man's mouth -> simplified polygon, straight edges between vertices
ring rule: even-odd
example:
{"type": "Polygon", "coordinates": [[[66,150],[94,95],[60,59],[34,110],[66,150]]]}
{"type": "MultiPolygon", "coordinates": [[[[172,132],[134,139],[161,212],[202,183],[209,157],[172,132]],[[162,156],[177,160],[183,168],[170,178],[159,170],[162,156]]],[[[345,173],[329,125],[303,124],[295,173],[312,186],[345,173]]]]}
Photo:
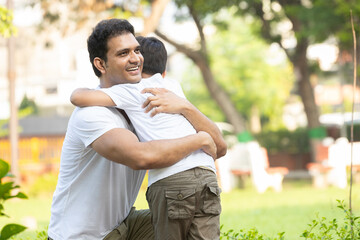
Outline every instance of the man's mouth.
{"type": "Polygon", "coordinates": [[[127,71],[135,71],[139,70],[139,66],[135,66],[135,67],[128,68],[127,71]]]}

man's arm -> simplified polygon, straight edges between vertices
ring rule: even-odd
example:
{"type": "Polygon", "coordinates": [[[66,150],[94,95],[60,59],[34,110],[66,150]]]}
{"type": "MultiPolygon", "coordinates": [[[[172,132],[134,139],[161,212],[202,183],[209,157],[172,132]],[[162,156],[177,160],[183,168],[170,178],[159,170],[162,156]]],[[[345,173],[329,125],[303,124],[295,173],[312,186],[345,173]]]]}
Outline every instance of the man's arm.
{"type": "Polygon", "coordinates": [[[216,146],[210,135],[205,132],[201,132],[181,138],[168,140],[158,140],[146,142],[139,142],[138,138],[129,130],[121,128],[116,128],[107,132],[94,141],[91,145],[92,148],[101,155],[108,159],[128,166],[135,170],[142,169],[146,169],[161,168],[170,166],[182,159],[196,150],[201,149],[216,159],[216,146]]]}
{"type": "Polygon", "coordinates": [[[71,95],[70,100],[72,104],[79,107],[96,106],[115,106],[115,104],[111,98],[105,93],[99,90],[84,88],[77,88],[79,89],[75,89],[71,95]]]}
{"type": "Polygon", "coordinates": [[[204,131],[210,134],[214,141],[216,145],[217,149],[217,159],[225,155],[227,151],[227,145],[224,139],[220,130],[216,125],[216,124],[209,119],[187,100],[180,97],[170,91],[163,88],[147,88],[142,91],[142,93],[151,93],[155,96],[151,96],[144,102],[143,106],[146,112],[151,112],[151,117],[159,113],[174,113],[182,114],[193,126],[197,131],[204,131]]]}

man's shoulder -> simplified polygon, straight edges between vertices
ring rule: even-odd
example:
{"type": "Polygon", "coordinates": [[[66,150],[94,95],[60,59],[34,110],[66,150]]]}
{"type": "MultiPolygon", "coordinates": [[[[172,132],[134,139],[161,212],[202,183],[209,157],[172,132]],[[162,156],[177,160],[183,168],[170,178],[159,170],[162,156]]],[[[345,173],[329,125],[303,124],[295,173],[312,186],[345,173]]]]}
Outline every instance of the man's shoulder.
{"type": "Polygon", "coordinates": [[[73,116],[78,116],[82,117],[91,116],[103,116],[105,113],[105,116],[116,116],[120,114],[118,110],[114,107],[110,107],[94,106],[90,106],[88,107],[76,107],[74,111],[73,112],[73,116]]]}
{"type": "Polygon", "coordinates": [[[66,138],[67,146],[81,142],[82,142],[85,147],[89,146],[93,141],[105,133],[113,129],[117,129],[119,128],[128,130],[133,131],[132,125],[131,127],[124,117],[117,109],[109,107],[85,107],[83,108],[75,108],[75,109],[69,121],[67,131],[66,138]]]}
{"type": "MultiPolygon", "coordinates": [[[[87,122],[87,123],[92,122],[96,122],[100,123],[111,122],[121,123],[121,125],[126,125],[127,122],[123,115],[115,108],[113,107],[106,107],[92,106],[90,107],[83,107],[79,108],[79,107],[75,108],[75,109],[71,117],[70,122],[76,123],[87,122]]],[[[122,126],[126,128],[128,127],[124,126],[122,126]]]]}
{"type": "Polygon", "coordinates": [[[116,113],[112,107],[93,106],[92,106],[88,106],[90,107],[76,107],[73,113],[73,115],[78,115],[87,114],[94,115],[102,113],[116,114],[116,113]]]}

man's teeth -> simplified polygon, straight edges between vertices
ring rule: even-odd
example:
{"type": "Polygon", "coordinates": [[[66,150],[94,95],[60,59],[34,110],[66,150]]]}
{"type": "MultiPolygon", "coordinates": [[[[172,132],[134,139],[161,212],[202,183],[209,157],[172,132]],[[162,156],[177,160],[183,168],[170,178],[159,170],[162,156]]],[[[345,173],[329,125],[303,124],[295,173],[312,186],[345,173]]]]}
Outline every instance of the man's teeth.
{"type": "Polygon", "coordinates": [[[134,71],[139,69],[139,67],[135,67],[127,69],[130,71],[134,71]]]}

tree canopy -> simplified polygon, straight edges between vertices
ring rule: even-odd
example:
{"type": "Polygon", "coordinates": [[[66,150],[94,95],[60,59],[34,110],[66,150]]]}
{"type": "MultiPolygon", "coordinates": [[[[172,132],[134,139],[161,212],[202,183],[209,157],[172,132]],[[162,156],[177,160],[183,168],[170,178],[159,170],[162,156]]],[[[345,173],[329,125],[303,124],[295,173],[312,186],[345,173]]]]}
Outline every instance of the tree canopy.
{"type": "MultiPolygon", "coordinates": [[[[277,63],[272,60],[269,49],[270,46],[253,34],[253,30],[256,26],[248,24],[243,18],[237,17],[232,17],[231,13],[227,12],[224,16],[228,19],[222,19],[228,26],[227,30],[217,30],[209,39],[208,44],[210,55],[211,66],[216,79],[227,92],[234,103],[238,112],[240,112],[248,121],[253,114],[254,107],[258,110],[259,116],[264,120],[266,119],[267,126],[279,126],[282,122],[281,118],[283,106],[289,96],[293,83],[292,69],[285,59],[277,63]]],[[[206,95],[205,86],[197,83],[193,76],[193,71],[184,77],[184,88],[190,100],[196,103],[203,112],[217,121],[225,121],[224,117],[219,117],[219,112],[211,101],[209,95],[206,95]],[[195,99],[200,97],[201,101],[195,99]]]]}
{"type": "MultiPolygon", "coordinates": [[[[246,99],[240,104],[238,98],[234,96],[218,78],[219,70],[214,63],[215,58],[219,65],[223,64],[220,69],[230,66],[232,55],[225,59],[217,59],[212,56],[215,48],[204,32],[204,27],[215,26],[219,31],[223,29],[224,45],[222,52],[226,50],[226,43],[232,44],[234,30],[230,31],[232,23],[221,18],[221,11],[233,11],[260,26],[254,31],[270,44],[277,44],[283,51],[292,65],[293,77],[296,84],[293,89],[301,98],[310,128],[316,128],[320,125],[319,118],[319,111],[316,105],[313,89],[314,85],[310,80],[310,76],[314,73],[314,69],[307,57],[308,47],[316,43],[321,43],[329,39],[334,39],[341,52],[351,51],[352,39],[350,20],[350,9],[353,13],[356,31],[360,31],[360,2],[356,0],[232,0],[174,0],[176,7],[175,18],[180,21],[184,20],[193,22],[198,30],[198,42],[190,46],[183,44],[161,31],[161,23],[158,27],[159,19],[169,0],[100,1],[95,0],[87,1],[73,1],[67,0],[60,3],[57,1],[39,0],[44,10],[44,18],[52,24],[62,22],[62,27],[69,28],[68,24],[64,24],[64,20],[74,20],[79,27],[87,19],[97,18],[103,16],[113,16],[126,18],[132,16],[137,16],[145,19],[144,24],[152,22],[151,27],[157,35],[174,46],[178,51],[183,53],[199,67],[205,84],[210,94],[226,117],[227,121],[234,125],[238,132],[244,130],[244,122],[242,118],[248,114],[249,110],[241,106],[246,103],[260,101],[261,96],[270,96],[265,94],[253,98],[246,99]],[[62,10],[65,6],[70,12],[64,14],[62,10]]],[[[273,81],[263,82],[256,80],[248,82],[245,88],[251,86],[259,89],[260,84],[273,84],[273,81]]],[[[242,80],[246,79],[246,71],[236,67],[230,67],[228,71],[243,75],[242,80]]],[[[261,104],[261,114],[267,114],[265,107],[268,102],[261,104]]],[[[260,70],[256,69],[252,72],[267,71],[273,71],[263,66],[260,70]]],[[[241,50],[242,43],[231,48],[236,52],[238,48],[241,50]]],[[[242,58],[237,61],[246,63],[248,59],[242,58]]],[[[264,78],[261,72],[257,78],[264,78]]]]}
{"type": "Polygon", "coordinates": [[[6,8],[2,6],[0,6],[0,35],[4,37],[9,37],[15,33],[16,33],[16,29],[14,25],[12,24],[13,16],[12,11],[11,11],[6,8]]]}
{"type": "Polygon", "coordinates": [[[307,52],[308,48],[311,44],[324,42],[326,39],[335,38],[341,51],[348,51],[352,43],[352,35],[350,21],[350,9],[354,12],[356,27],[357,32],[360,30],[359,20],[360,12],[360,2],[355,0],[346,1],[344,0],[316,0],[310,1],[288,0],[272,0],[268,1],[256,0],[240,0],[237,10],[239,14],[245,16],[252,16],[260,22],[262,27],[260,33],[263,38],[271,43],[277,43],[284,51],[293,65],[295,77],[297,83],[296,90],[301,97],[310,128],[315,128],[320,125],[319,118],[319,113],[315,101],[313,90],[313,85],[310,81],[310,76],[313,72],[307,57],[307,52]]]}

